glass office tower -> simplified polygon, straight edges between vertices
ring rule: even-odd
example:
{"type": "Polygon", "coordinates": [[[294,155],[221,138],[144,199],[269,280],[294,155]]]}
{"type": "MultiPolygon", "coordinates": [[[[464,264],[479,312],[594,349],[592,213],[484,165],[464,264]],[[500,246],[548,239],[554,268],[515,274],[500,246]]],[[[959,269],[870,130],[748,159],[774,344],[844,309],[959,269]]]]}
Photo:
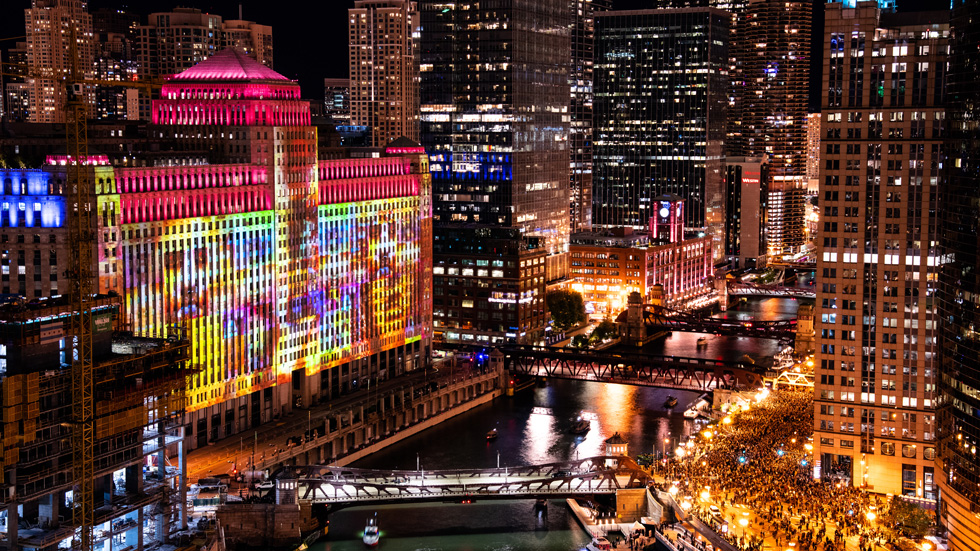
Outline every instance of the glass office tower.
{"type": "Polygon", "coordinates": [[[980,91],[976,84],[980,61],[977,45],[980,41],[980,3],[976,0],[954,0],[952,13],[947,98],[946,181],[940,190],[940,207],[942,222],[941,241],[946,260],[940,275],[939,298],[939,347],[938,448],[937,467],[940,491],[940,508],[942,523],[948,530],[949,548],[954,551],[980,548],[980,463],[977,456],[977,447],[980,440],[980,298],[980,91]]]}
{"type": "Polygon", "coordinates": [[[565,0],[515,0],[499,7],[489,7],[478,2],[425,2],[421,4],[421,117],[422,143],[430,157],[433,185],[436,256],[434,260],[436,332],[445,339],[489,343],[506,341],[539,342],[544,336],[544,283],[566,276],[569,233],[569,98],[570,4],[565,0]],[[505,243],[511,237],[519,241],[511,246],[505,243]]]}
{"type": "Polygon", "coordinates": [[[672,193],[685,199],[687,227],[711,234],[716,257],[723,251],[724,229],[724,194],[723,149],[728,83],[727,76],[730,15],[714,8],[683,8],[666,10],[613,11],[596,16],[596,47],[594,117],[594,225],[601,227],[629,226],[643,229],[653,214],[653,198],[672,193]]]}

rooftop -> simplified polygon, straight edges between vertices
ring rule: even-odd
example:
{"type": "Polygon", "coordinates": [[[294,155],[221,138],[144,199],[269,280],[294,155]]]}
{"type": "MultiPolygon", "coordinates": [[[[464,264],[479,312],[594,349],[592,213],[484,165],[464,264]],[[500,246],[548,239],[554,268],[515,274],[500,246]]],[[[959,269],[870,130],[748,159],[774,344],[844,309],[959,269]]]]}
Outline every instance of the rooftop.
{"type": "Polygon", "coordinates": [[[266,81],[293,82],[291,80],[256,61],[237,49],[233,48],[226,48],[207,59],[186,70],[171,77],[169,81],[193,82],[266,81]]]}

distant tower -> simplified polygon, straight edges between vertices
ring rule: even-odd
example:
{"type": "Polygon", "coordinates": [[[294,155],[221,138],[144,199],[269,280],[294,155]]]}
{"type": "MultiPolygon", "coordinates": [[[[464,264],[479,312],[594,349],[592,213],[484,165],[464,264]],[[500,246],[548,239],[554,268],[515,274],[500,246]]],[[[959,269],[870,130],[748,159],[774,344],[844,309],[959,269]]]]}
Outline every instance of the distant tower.
{"type": "Polygon", "coordinates": [[[369,126],[374,147],[381,147],[402,136],[417,141],[419,138],[419,67],[418,48],[419,16],[416,3],[408,0],[356,0],[354,8],[349,10],[349,52],[351,125],[369,126]]]}
{"type": "Polygon", "coordinates": [[[611,9],[611,0],[572,0],[572,31],[571,35],[572,51],[572,62],[569,73],[569,81],[571,97],[571,124],[569,130],[570,168],[570,212],[572,232],[590,229],[592,224],[592,187],[593,101],[593,74],[595,43],[595,14],[611,9]]]}
{"type": "Polygon", "coordinates": [[[745,157],[769,157],[768,242],[772,253],[791,254],[799,251],[805,242],[805,207],[808,95],[811,44],[810,25],[812,18],[812,3],[807,0],[749,0],[744,19],[739,20],[738,37],[742,45],[755,45],[738,60],[738,69],[741,73],[733,93],[737,109],[738,130],[733,137],[728,154],[745,157]]]}
{"type": "MultiPolygon", "coordinates": [[[[65,105],[66,101],[64,81],[72,67],[70,39],[75,36],[75,52],[80,72],[77,78],[91,78],[95,53],[92,17],[87,11],[87,2],[82,0],[33,0],[32,7],[25,10],[26,29],[27,60],[29,75],[27,81],[31,86],[30,95],[29,122],[46,123],[65,123],[65,105]]],[[[90,104],[90,114],[94,107],[94,94],[88,94],[87,99],[90,104]]]]}
{"type": "Polygon", "coordinates": [[[648,224],[655,198],[664,194],[675,194],[686,200],[684,223],[711,236],[714,256],[723,253],[724,227],[724,195],[723,150],[729,83],[727,73],[729,62],[730,15],[722,10],[702,7],[653,10],[611,11],[596,15],[595,90],[594,107],[593,226],[608,228],[627,225],[639,230],[648,224]]]}

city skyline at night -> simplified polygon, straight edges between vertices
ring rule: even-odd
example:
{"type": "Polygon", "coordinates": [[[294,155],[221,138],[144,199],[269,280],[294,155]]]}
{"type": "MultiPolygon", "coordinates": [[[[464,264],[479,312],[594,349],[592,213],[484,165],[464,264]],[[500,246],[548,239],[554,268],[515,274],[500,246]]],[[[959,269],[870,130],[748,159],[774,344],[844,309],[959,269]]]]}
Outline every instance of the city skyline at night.
{"type": "Polygon", "coordinates": [[[950,6],[907,0],[350,0],[306,6],[220,0],[184,5],[96,0],[16,0],[0,17],[0,551],[83,551],[336,549],[394,539],[407,548],[473,548],[707,551],[980,551],[980,313],[980,95],[980,0],[953,0],[950,6]]]}

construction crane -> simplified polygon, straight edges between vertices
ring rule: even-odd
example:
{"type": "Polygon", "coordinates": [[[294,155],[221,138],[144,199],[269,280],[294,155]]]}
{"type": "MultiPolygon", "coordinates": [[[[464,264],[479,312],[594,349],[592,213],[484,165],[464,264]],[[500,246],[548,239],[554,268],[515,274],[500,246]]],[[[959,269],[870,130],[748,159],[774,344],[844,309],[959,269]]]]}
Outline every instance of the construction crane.
{"type": "Polygon", "coordinates": [[[80,531],[76,544],[82,551],[91,551],[93,547],[94,525],[94,457],[95,435],[94,365],[92,326],[93,322],[92,300],[95,290],[93,268],[93,249],[96,245],[95,210],[95,190],[84,163],[88,161],[87,107],[84,101],[82,85],[77,83],[81,74],[77,52],[75,31],[72,25],[69,52],[71,67],[66,83],[67,99],[65,109],[66,116],[67,176],[69,243],[68,265],[66,275],[72,308],[76,315],[70,316],[71,368],[73,411],[72,450],[75,485],[73,492],[73,523],[80,531]]]}
{"type": "MultiPolygon", "coordinates": [[[[66,112],[67,180],[68,265],[65,273],[70,303],[74,312],[67,336],[71,340],[66,365],[71,371],[73,414],[72,418],[73,490],[73,525],[80,530],[72,547],[86,551],[92,551],[94,540],[94,504],[95,402],[94,391],[93,316],[94,296],[98,292],[94,261],[97,242],[96,193],[88,168],[87,106],[85,95],[90,86],[108,86],[144,89],[149,97],[153,88],[159,88],[161,82],[93,80],[84,78],[78,59],[74,26],[69,43],[70,70],[64,80],[66,91],[66,112]]],[[[23,74],[0,71],[0,75],[24,78],[52,78],[36,75],[24,64],[2,63],[6,65],[23,69],[23,74]]]]}

